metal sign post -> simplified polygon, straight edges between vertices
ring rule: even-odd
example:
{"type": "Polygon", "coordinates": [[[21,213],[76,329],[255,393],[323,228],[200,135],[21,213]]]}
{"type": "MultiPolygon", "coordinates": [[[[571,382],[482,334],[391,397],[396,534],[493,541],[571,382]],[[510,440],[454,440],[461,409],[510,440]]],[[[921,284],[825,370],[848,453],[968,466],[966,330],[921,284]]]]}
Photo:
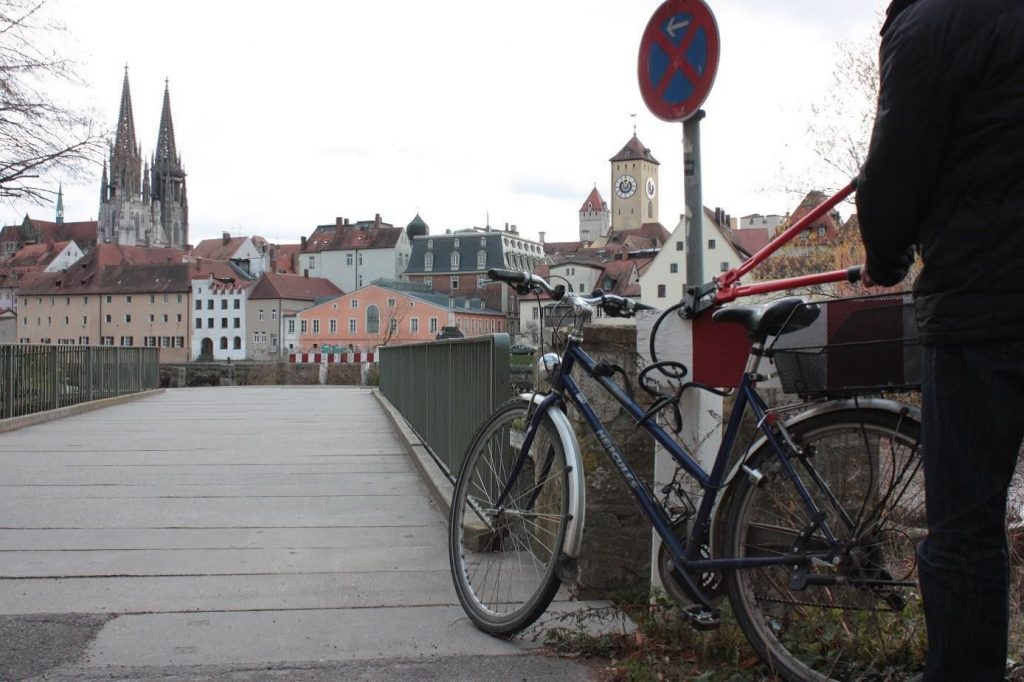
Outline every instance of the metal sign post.
{"type": "Polygon", "coordinates": [[[684,176],[685,204],[688,220],[686,235],[686,285],[698,285],[704,283],[703,260],[703,208],[700,147],[700,122],[704,115],[704,111],[698,111],[696,115],[683,122],[684,176]]]}

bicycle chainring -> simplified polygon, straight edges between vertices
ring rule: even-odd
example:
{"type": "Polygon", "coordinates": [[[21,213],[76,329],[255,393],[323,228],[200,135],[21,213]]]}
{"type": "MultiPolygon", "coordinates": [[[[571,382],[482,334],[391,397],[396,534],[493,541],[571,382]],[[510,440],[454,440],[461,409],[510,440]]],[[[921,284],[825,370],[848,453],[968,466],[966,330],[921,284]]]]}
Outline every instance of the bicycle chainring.
{"type": "MultiPolygon", "coordinates": [[[[665,544],[659,546],[658,559],[658,573],[665,590],[672,600],[682,608],[693,606],[693,601],[685,590],[672,575],[673,560],[665,544]]],[[[698,575],[695,582],[708,598],[715,600],[719,599],[724,593],[724,581],[720,573],[714,572],[707,572],[698,575]]],[[[687,534],[688,525],[685,519],[681,519],[672,524],[673,533],[679,541],[685,545],[687,534]]],[[[710,547],[706,544],[702,544],[700,550],[700,558],[710,558],[710,547]]]]}

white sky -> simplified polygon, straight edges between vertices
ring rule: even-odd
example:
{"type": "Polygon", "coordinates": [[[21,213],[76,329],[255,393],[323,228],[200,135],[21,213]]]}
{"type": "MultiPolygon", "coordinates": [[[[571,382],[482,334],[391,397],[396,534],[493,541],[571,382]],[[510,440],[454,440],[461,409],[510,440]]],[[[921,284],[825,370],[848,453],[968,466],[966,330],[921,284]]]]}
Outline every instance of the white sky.
{"type": "MultiPolygon", "coordinates": [[[[526,238],[545,230],[549,242],[577,239],[579,209],[594,184],[611,203],[609,159],[636,133],[661,163],[661,223],[673,230],[683,209],[681,124],[660,122],[644,108],[636,80],[640,36],[660,0],[519,0],[500,4],[475,0],[294,0],[284,3],[261,0],[182,0],[169,4],[120,0],[51,0],[69,32],[68,51],[79,59],[88,91],[81,95],[109,130],[116,124],[124,66],[128,64],[137,138],[146,156],[154,152],[165,78],[169,79],[176,140],[188,177],[191,242],[226,231],[291,243],[338,216],[361,221],[380,213],[385,222],[405,226],[418,211],[434,233],[473,226],[515,224],[526,238]]],[[[866,40],[877,26],[876,0],[709,0],[721,34],[722,57],[702,128],[705,205],[723,207],[734,216],[791,211],[798,197],[775,191],[786,174],[800,175],[809,162],[805,132],[811,102],[828,96],[837,40],[866,40]]],[[[65,220],[90,220],[98,213],[100,165],[84,184],[64,182],[65,220]]],[[[52,221],[53,207],[3,206],[3,224],[17,223],[25,213],[52,221]]]]}

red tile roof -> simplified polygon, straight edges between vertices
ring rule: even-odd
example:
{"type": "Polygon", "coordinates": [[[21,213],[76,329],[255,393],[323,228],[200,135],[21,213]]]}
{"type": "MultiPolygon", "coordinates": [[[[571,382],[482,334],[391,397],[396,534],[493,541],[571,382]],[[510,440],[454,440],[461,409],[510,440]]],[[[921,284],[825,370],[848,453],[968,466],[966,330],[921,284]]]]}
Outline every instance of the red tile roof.
{"type": "Polygon", "coordinates": [[[302,300],[310,301],[329,296],[339,296],[345,293],[327,279],[323,278],[271,273],[264,273],[258,281],[249,296],[250,300],[277,299],[302,300]]]}
{"type": "Polygon", "coordinates": [[[737,230],[730,230],[729,233],[735,246],[747,256],[751,256],[767,245],[772,237],[767,228],[746,228],[737,230]]]}
{"type": "Polygon", "coordinates": [[[0,268],[6,269],[29,270],[42,270],[54,260],[68,245],[69,241],[34,244],[24,246],[8,258],[0,263],[0,268]]]}
{"type": "Polygon", "coordinates": [[[227,261],[234,257],[238,250],[249,239],[246,237],[236,237],[225,240],[223,238],[213,239],[206,239],[201,241],[194,247],[190,253],[191,257],[223,261],[227,261]]]}
{"type": "Polygon", "coordinates": [[[300,252],[301,248],[300,244],[271,245],[272,263],[272,269],[274,273],[295,274],[295,258],[300,252]]]}
{"type": "Polygon", "coordinates": [[[339,225],[319,226],[308,239],[302,252],[307,253],[315,253],[323,251],[378,249],[394,248],[398,243],[404,229],[400,227],[355,225],[339,225]]]}
{"type": "Polygon", "coordinates": [[[588,196],[580,209],[579,213],[607,210],[607,205],[601,196],[596,187],[595,187],[588,196]]]}
{"type": "Polygon", "coordinates": [[[656,165],[660,165],[658,161],[651,155],[651,150],[643,145],[635,135],[627,143],[615,156],[610,159],[611,162],[620,161],[626,161],[640,159],[646,160],[656,165]]]}

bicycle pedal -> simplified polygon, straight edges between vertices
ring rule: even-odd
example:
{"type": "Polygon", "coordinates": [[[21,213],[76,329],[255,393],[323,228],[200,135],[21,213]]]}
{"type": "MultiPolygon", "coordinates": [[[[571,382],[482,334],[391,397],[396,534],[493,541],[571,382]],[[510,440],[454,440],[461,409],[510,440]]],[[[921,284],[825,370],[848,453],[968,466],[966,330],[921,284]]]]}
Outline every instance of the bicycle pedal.
{"type": "Polygon", "coordinates": [[[681,610],[691,626],[695,629],[705,631],[717,629],[721,624],[721,615],[717,612],[711,611],[699,605],[692,605],[681,610]]]}

